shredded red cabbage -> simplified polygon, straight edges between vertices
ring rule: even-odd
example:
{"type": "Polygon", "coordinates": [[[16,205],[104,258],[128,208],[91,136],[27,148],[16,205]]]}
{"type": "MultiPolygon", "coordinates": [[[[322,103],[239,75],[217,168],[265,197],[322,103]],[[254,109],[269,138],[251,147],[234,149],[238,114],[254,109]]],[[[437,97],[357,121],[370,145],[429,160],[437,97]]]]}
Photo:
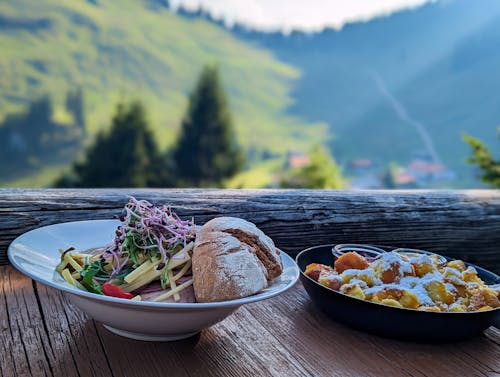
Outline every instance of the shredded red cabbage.
{"type": "Polygon", "coordinates": [[[122,268],[126,265],[130,258],[130,244],[124,248],[125,241],[128,237],[128,242],[132,241],[134,246],[144,254],[154,255],[159,253],[161,257],[161,263],[164,265],[171,256],[171,251],[181,244],[186,248],[186,245],[195,238],[196,232],[194,221],[180,219],[176,213],[172,212],[170,207],[165,205],[161,206],[156,206],[145,200],[138,200],[132,197],[125,206],[123,214],[120,217],[121,225],[117,228],[113,244],[106,248],[105,254],[112,258],[112,276],[118,274],[122,268]]]}

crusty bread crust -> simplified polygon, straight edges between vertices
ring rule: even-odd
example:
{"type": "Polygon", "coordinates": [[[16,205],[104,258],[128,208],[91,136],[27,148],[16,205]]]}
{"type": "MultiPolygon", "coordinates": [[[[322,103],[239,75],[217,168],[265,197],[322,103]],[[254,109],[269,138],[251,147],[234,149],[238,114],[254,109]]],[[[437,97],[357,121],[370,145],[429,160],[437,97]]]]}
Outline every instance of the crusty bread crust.
{"type": "Polygon", "coordinates": [[[265,266],[267,270],[267,280],[271,281],[282,273],[282,264],[279,249],[276,248],[273,241],[266,235],[254,224],[240,218],[228,217],[220,217],[211,220],[202,227],[202,232],[211,232],[216,231],[228,233],[236,237],[239,241],[252,247],[261,261],[265,266]]]}
{"type": "Polygon", "coordinates": [[[198,302],[211,302],[229,300],[249,296],[257,293],[268,286],[268,282],[280,275],[282,271],[282,264],[278,249],[274,245],[273,241],[252,223],[239,218],[221,217],[207,222],[201,229],[197,235],[192,259],[195,296],[198,302]]]}

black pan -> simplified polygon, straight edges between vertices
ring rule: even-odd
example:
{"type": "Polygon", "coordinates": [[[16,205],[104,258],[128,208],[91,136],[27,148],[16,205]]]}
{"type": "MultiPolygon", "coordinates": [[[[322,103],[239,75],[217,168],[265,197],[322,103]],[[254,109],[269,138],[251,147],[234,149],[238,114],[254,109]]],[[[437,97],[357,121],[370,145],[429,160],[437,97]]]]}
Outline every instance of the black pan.
{"type": "MultiPolygon", "coordinates": [[[[319,263],[332,266],[335,258],[332,253],[332,245],[322,245],[306,249],[297,255],[296,260],[301,272],[300,278],[307,292],[315,304],[332,318],[354,328],[386,337],[409,341],[430,342],[451,342],[479,335],[486,329],[500,319],[500,308],[488,311],[461,313],[442,313],[428,312],[382,305],[355,298],[333,290],[321,285],[304,274],[306,266],[311,263],[319,263]]],[[[488,285],[500,283],[500,277],[493,273],[479,267],[472,265],[477,271],[480,278],[488,285]]]]}

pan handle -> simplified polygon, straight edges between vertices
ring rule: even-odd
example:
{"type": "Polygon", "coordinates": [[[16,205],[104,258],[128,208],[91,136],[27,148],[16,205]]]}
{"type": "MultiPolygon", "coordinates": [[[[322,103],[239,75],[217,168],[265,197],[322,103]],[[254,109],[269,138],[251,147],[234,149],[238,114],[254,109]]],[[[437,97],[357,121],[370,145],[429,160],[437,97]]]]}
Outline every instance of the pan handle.
{"type": "Polygon", "coordinates": [[[336,244],[332,249],[332,253],[335,257],[339,257],[345,253],[352,251],[360,253],[364,256],[370,258],[375,258],[382,254],[386,252],[386,250],[380,248],[372,245],[364,244],[336,244]]]}

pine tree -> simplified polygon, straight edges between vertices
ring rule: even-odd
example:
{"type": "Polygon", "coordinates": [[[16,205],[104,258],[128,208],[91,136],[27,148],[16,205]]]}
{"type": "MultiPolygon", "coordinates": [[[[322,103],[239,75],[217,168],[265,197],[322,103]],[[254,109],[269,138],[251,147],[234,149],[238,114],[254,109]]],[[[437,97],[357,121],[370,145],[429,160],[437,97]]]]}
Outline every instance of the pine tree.
{"type": "Polygon", "coordinates": [[[281,179],[280,186],[283,188],[295,188],[318,189],[339,189],[345,187],[345,182],[341,175],[340,169],[326,148],[319,146],[312,149],[309,155],[310,161],[306,166],[293,169],[281,179]]]}
{"type": "Polygon", "coordinates": [[[48,95],[44,95],[30,103],[23,125],[19,131],[29,148],[29,154],[38,156],[46,151],[45,149],[50,146],[49,141],[51,134],[55,131],[55,126],[52,121],[52,104],[48,95]]]}
{"type": "Polygon", "coordinates": [[[80,87],[73,91],[69,91],[66,95],[66,99],[65,104],[67,111],[71,112],[73,116],[75,125],[84,131],[85,127],[84,102],[83,91],[80,87]]]}
{"type": "Polygon", "coordinates": [[[217,67],[206,66],[202,71],[195,88],[190,97],[188,109],[182,123],[179,140],[173,151],[173,158],[176,168],[176,175],[179,186],[220,186],[224,179],[231,177],[241,169],[243,162],[242,152],[236,143],[234,131],[226,95],[220,82],[219,71],[217,67]]]}
{"type": "MultiPolygon", "coordinates": [[[[500,160],[496,160],[484,144],[479,140],[473,137],[466,135],[462,136],[467,144],[471,145],[473,156],[467,160],[468,162],[477,165],[481,169],[482,173],[480,177],[482,181],[490,185],[495,188],[500,188],[500,160]]],[[[500,135],[500,127],[499,129],[499,137],[500,135]]]]}
{"type": "Polygon", "coordinates": [[[397,163],[391,162],[388,167],[386,171],[383,174],[381,179],[383,184],[384,188],[393,189],[395,189],[397,185],[396,178],[398,171],[397,163]]]}
{"type": "Polygon", "coordinates": [[[73,166],[73,171],[59,180],[56,185],[62,187],[138,187],[168,185],[161,157],[156,143],[148,126],[145,110],[140,102],[134,102],[128,105],[119,104],[110,129],[109,133],[100,133],[93,144],[87,149],[85,159],[81,162],[76,162],[73,166]]]}

